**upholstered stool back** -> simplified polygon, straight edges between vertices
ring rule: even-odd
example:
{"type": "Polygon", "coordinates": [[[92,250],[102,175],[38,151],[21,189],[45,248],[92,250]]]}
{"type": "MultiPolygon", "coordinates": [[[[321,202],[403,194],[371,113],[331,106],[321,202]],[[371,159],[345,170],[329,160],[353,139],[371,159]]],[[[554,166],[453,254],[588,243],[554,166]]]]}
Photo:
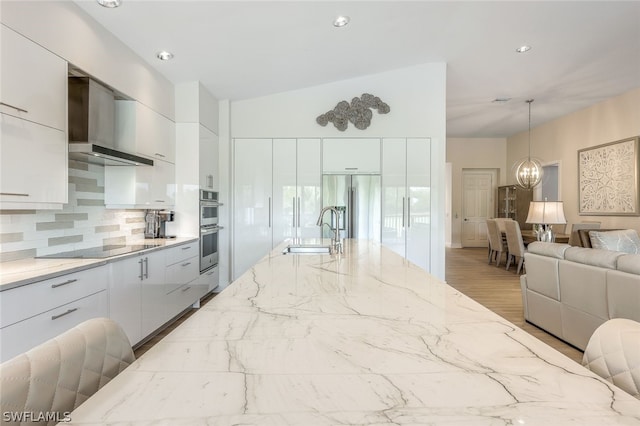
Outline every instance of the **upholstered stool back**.
{"type": "Polygon", "coordinates": [[[640,400],[640,323],[628,319],[616,318],[607,321],[596,329],[589,341],[584,353],[582,364],[592,371],[640,400]]]}
{"type": "Polygon", "coordinates": [[[134,361],[134,355],[126,334],[116,322],[106,318],[95,318],[80,324],[60,335],[0,365],[0,410],[3,416],[3,424],[29,424],[30,420],[41,419],[48,420],[37,424],[55,424],[112,379],[134,361]],[[7,422],[9,413],[14,413],[13,419],[7,422]]]}

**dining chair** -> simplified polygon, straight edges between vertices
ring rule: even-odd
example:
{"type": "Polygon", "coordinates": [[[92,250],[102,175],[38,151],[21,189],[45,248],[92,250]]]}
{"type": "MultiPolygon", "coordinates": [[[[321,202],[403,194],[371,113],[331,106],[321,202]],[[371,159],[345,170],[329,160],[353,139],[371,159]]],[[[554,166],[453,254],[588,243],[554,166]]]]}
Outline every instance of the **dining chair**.
{"type": "Polygon", "coordinates": [[[6,361],[0,365],[0,409],[4,416],[14,416],[18,421],[9,424],[30,424],[27,418],[23,423],[18,419],[25,413],[42,413],[48,416],[48,424],[55,424],[66,420],[67,415],[132,363],[135,359],[130,343],[125,333],[118,323],[108,318],[95,318],[86,321],[20,355],[6,361]]]}
{"type": "Polygon", "coordinates": [[[489,219],[486,221],[487,227],[487,231],[489,242],[490,251],[489,252],[489,265],[495,258],[496,266],[500,266],[502,255],[502,253],[507,251],[506,244],[498,227],[497,221],[494,219],[489,219]]]}
{"type": "Polygon", "coordinates": [[[515,262],[517,259],[518,263],[516,274],[519,274],[521,269],[524,270],[524,256],[526,252],[519,224],[517,221],[511,221],[509,222],[505,222],[507,246],[508,250],[506,266],[506,270],[509,270],[512,260],[515,262]]]}

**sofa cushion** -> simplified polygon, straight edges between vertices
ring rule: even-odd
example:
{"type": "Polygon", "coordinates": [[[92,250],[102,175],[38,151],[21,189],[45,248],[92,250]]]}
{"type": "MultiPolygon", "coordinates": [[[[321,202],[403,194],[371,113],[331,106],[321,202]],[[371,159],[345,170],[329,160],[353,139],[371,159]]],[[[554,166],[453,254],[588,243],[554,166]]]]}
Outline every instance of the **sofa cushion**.
{"type": "Polygon", "coordinates": [[[618,257],[617,262],[617,269],[620,271],[640,275],[640,254],[626,254],[618,257]]]}
{"type": "Polygon", "coordinates": [[[616,269],[617,265],[617,259],[625,254],[622,252],[580,247],[569,247],[565,252],[565,260],[567,260],[583,264],[601,267],[611,269],[616,269]]]}
{"type": "Polygon", "coordinates": [[[640,238],[635,230],[631,229],[625,229],[627,230],[609,231],[590,231],[589,234],[592,248],[616,251],[634,254],[640,253],[640,238]]]}
{"type": "Polygon", "coordinates": [[[564,259],[564,255],[566,250],[571,247],[569,244],[551,243],[544,242],[540,242],[536,241],[529,244],[527,248],[527,252],[545,256],[552,257],[560,259],[564,259]]]}

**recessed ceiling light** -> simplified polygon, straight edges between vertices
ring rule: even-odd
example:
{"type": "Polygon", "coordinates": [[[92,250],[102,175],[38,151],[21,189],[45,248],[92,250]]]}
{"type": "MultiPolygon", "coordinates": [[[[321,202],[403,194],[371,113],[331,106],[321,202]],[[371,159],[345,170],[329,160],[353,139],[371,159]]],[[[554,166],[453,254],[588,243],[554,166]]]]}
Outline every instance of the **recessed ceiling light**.
{"type": "Polygon", "coordinates": [[[341,27],[345,26],[350,22],[350,18],[347,16],[339,16],[334,20],[333,25],[336,27],[341,27]]]}
{"type": "Polygon", "coordinates": [[[99,4],[104,7],[109,8],[115,8],[120,6],[122,2],[122,0],[97,0],[98,4],[99,4]]]}
{"type": "Polygon", "coordinates": [[[529,51],[531,48],[531,46],[527,45],[522,45],[516,49],[516,52],[521,53],[523,53],[529,51]]]}
{"type": "Polygon", "coordinates": [[[165,51],[161,51],[156,54],[156,56],[157,58],[163,61],[171,60],[174,56],[171,52],[165,51]]]}

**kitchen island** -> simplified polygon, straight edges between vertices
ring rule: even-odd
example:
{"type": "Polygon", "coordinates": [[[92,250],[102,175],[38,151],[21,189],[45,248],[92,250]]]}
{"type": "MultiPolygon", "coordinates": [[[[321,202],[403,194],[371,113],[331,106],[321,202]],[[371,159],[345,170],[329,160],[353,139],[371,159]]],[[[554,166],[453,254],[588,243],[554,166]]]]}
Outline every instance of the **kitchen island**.
{"type": "Polygon", "coordinates": [[[640,425],[640,402],[505,320],[377,243],[345,240],[343,255],[282,255],[282,247],[272,252],[177,328],[71,414],[71,424],[101,424],[234,425],[381,425],[385,424],[544,425],[640,425]]]}

